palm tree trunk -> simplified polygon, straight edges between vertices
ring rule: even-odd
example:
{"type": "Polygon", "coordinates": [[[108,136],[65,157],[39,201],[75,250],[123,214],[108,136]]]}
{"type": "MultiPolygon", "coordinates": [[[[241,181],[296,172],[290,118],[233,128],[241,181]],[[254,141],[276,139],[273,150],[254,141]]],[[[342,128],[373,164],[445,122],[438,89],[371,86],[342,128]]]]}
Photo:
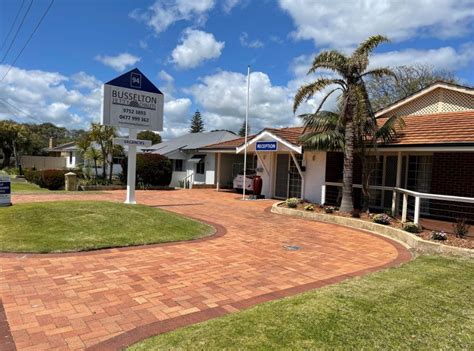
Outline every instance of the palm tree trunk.
{"type": "Polygon", "coordinates": [[[97,161],[98,160],[94,159],[94,166],[96,178],[95,182],[96,181],[97,183],[98,176],[97,161]]]}
{"type": "Polygon", "coordinates": [[[343,185],[342,198],[340,208],[340,212],[349,212],[353,211],[353,193],[352,189],[353,183],[353,169],[354,147],[354,123],[351,117],[346,121],[345,136],[345,148],[344,153],[343,176],[343,185]]]}

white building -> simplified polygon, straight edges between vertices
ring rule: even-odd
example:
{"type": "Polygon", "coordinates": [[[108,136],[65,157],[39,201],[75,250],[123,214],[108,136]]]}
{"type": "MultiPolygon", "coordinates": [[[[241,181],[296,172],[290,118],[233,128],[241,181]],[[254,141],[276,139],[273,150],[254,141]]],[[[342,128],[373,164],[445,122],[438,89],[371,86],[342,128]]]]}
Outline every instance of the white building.
{"type": "Polygon", "coordinates": [[[145,153],[156,153],[167,157],[173,162],[173,172],[170,186],[183,186],[184,182],[191,185],[214,185],[216,181],[216,154],[200,149],[208,145],[233,140],[239,138],[235,134],[227,131],[210,131],[212,132],[192,133],[153,145],[152,147],[141,150],[145,153]]]}

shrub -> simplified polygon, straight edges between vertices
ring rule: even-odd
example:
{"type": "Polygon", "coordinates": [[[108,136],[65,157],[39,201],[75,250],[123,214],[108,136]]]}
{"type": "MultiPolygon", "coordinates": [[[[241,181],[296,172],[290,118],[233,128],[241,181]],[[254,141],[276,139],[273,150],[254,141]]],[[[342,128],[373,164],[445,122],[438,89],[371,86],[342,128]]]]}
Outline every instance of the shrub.
{"type": "Polygon", "coordinates": [[[412,222],[408,222],[404,224],[403,229],[408,232],[416,234],[421,232],[421,227],[418,225],[412,222]]]}
{"type": "Polygon", "coordinates": [[[50,169],[52,170],[47,170],[41,171],[41,180],[39,186],[51,190],[57,190],[65,186],[65,173],[69,172],[67,171],[50,169]]]}
{"type": "MultiPolygon", "coordinates": [[[[140,182],[144,186],[167,186],[170,184],[172,176],[172,163],[167,157],[156,154],[137,154],[136,169],[136,180],[137,186],[140,182]]],[[[123,159],[122,166],[123,171],[120,177],[120,179],[126,183],[127,173],[127,159],[123,159]]]]}
{"type": "Polygon", "coordinates": [[[335,209],[336,211],[336,207],[332,206],[328,206],[324,207],[324,209],[327,214],[331,214],[334,213],[335,209]]]}
{"type": "Polygon", "coordinates": [[[309,205],[304,206],[304,210],[307,211],[314,211],[314,206],[311,204],[307,204],[309,205]]]}
{"type": "Polygon", "coordinates": [[[351,216],[354,218],[360,218],[360,210],[358,209],[353,209],[355,210],[351,211],[351,216]]]}
{"type": "Polygon", "coordinates": [[[18,175],[18,173],[19,173],[17,168],[15,167],[6,167],[2,169],[4,170],[3,171],[9,175],[18,175]]]}
{"type": "Polygon", "coordinates": [[[387,225],[391,224],[390,223],[390,218],[387,214],[383,213],[379,214],[377,214],[373,216],[373,222],[380,224],[387,225]]]}
{"type": "Polygon", "coordinates": [[[470,227],[471,226],[467,223],[467,219],[465,218],[457,218],[456,221],[457,222],[453,224],[453,230],[455,234],[458,238],[463,238],[468,234],[470,227]]]}
{"type": "Polygon", "coordinates": [[[431,235],[431,239],[436,240],[442,241],[447,240],[447,234],[443,231],[433,231],[431,235]]]}
{"type": "Polygon", "coordinates": [[[300,202],[300,200],[296,198],[290,198],[286,200],[286,203],[289,208],[296,208],[297,206],[300,202]]]}
{"type": "Polygon", "coordinates": [[[40,180],[41,176],[40,172],[34,169],[25,169],[24,171],[24,175],[26,180],[31,183],[38,184],[40,180]]]}

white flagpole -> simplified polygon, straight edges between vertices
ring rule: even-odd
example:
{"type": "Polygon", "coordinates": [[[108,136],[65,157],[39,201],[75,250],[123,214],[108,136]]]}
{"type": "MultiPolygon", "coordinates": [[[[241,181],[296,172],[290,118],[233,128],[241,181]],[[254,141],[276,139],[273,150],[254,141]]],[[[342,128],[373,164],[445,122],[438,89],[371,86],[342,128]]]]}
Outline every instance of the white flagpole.
{"type": "Polygon", "coordinates": [[[250,87],[250,65],[248,65],[247,86],[247,94],[246,109],[245,124],[245,128],[244,149],[244,162],[243,183],[243,195],[242,199],[245,200],[246,186],[246,178],[247,156],[247,151],[248,129],[248,123],[249,109],[250,87]]]}

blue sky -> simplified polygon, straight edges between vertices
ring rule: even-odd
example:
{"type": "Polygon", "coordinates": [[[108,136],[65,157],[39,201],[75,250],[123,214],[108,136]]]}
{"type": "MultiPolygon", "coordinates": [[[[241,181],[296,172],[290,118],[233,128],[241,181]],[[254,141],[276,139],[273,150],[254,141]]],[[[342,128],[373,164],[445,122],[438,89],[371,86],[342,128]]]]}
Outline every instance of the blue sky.
{"type": "MultiPolygon", "coordinates": [[[[207,129],[238,129],[242,123],[245,110],[245,77],[247,64],[252,65],[251,125],[254,132],[267,125],[272,127],[294,125],[299,122],[290,109],[296,88],[314,78],[305,76],[311,58],[323,49],[332,48],[348,51],[371,34],[385,34],[393,41],[380,47],[373,58],[373,66],[393,66],[425,62],[437,68],[452,70],[465,84],[474,85],[474,0],[400,0],[388,1],[374,0],[348,2],[344,0],[163,0],[159,1],[91,0],[56,0],[44,21],[23,53],[0,85],[0,119],[13,118],[20,121],[47,121],[73,128],[84,128],[92,121],[98,121],[100,113],[100,84],[134,67],[139,67],[165,94],[165,137],[183,134],[187,130],[190,117],[197,108],[202,112],[207,129]]],[[[51,0],[35,0],[4,63],[0,67],[0,80],[13,61],[51,0]]],[[[0,45],[4,42],[19,8],[23,4],[14,33],[31,0],[1,0],[0,5],[0,45]]],[[[322,96],[315,96],[301,110],[312,110],[322,96]]],[[[11,34],[0,52],[0,61],[13,36],[11,34]]]]}

